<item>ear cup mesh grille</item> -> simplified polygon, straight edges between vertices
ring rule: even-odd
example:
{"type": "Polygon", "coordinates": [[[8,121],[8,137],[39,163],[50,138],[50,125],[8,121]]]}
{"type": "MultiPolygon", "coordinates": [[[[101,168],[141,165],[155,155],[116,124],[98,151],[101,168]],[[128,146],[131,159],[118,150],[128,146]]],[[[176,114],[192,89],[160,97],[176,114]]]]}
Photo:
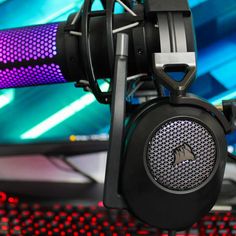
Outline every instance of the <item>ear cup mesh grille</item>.
{"type": "Polygon", "coordinates": [[[207,129],[197,122],[183,119],[184,120],[175,120],[167,122],[158,129],[148,143],[147,154],[147,165],[152,177],[153,177],[156,182],[169,189],[177,191],[184,191],[192,189],[200,185],[209,177],[213,170],[216,162],[216,147],[214,139],[207,129]]]}

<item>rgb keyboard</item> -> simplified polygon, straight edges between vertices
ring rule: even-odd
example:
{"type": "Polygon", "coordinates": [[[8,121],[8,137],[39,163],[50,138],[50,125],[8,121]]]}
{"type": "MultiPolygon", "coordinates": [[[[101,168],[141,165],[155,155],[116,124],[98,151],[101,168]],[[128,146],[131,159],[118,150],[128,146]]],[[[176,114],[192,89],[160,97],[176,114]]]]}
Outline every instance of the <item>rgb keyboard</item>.
{"type": "MultiPolygon", "coordinates": [[[[13,236],[17,235],[38,236],[108,236],[139,236],[148,235],[167,236],[167,233],[156,229],[140,222],[130,215],[127,211],[121,210],[109,210],[103,207],[101,202],[94,206],[70,205],[72,204],[32,203],[23,202],[15,197],[9,197],[4,193],[0,193],[0,236],[13,236]]],[[[226,236],[236,235],[236,212],[229,211],[231,212],[218,212],[210,213],[199,222],[193,225],[192,228],[184,232],[177,233],[177,236],[215,236],[219,235],[226,236]]]]}

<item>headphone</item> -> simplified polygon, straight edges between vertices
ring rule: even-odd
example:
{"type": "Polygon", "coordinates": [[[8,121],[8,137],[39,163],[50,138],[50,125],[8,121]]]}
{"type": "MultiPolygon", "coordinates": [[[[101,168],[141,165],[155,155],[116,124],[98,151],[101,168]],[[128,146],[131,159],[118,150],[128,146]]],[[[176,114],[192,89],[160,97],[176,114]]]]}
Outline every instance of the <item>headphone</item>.
{"type": "Polygon", "coordinates": [[[121,191],[129,210],[137,217],[147,223],[159,228],[173,230],[182,230],[190,226],[208,212],[214,205],[220,191],[227,155],[227,145],[225,137],[228,128],[219,120],[225,117],[208,104],[194,98],[180,98],[180,103],[176,104],[171,103],[169,98],[154,100],[147,104],[138,111],[131,120],[125,136],[125,145],[122,158],[123,164],[120,179],[121,191]]]}
{"type": "Polygon", "coordinates": [[[232,131],[232,127],[225,114],[212,105],[195,95],[188,94],[187,90],[195,78],[196,70],[196,50],[192,24],[191,13],[188,6],[187,1],[179,1],[175,6],[169,1],[145,1],[146,16],[156,14],[156,25],[158,26],[160,42],[160,52],[154,53],[152,69],[155,82],[169,90],[169,95],[155,98],[140,105],[135,109],[129,109],[126,101],[127,89],[127,68],[129,37],[123,33],[117,35],[115,62],[112,92],[110,145],[108,155],[104,197],[104,203],[107,207],[114,208],[127,209],[140,220],[157,228],[176,231],[188,228],[210,211],[216,201],[221,189],[227,156],[228,158],[226,135],[232,131]],[[184,76],[178,80],[173,77],[173,72],[183,72],[184,76]]]}

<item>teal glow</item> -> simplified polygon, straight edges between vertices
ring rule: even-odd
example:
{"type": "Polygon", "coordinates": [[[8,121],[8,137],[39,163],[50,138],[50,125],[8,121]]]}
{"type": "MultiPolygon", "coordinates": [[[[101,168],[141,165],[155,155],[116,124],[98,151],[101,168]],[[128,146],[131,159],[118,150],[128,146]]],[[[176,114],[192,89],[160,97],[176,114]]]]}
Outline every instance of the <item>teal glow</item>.
{"type": "Polygon", "coordinates": [[[3,94],[1,95],[0,96],[0,109],[1,109],[9,104],[14,100],[14,96],[15,94],[14,89],[10,89],[8,90],[4,90],[3,94]]]}
{"type": "Polygon", "coordinates": [[[120,14],[124,12],[124,8],[118,3],[115,3],[115,12],[116,14],[120,14]]]}
{"type": "Polygon", "coordinates": [[[215,43],[210,45],[210,46],[201,50],[199,50],[198,55],[198,76],[201,76],[207,73],[208,73],[216,68],[221,66],[226,62],[233,60],[236,56],[236,36],[235,34],[231,36],[231,37],[223,39],[215,43]]]}
{"type": "Polygon", "coordinates": [[[223,100],[228,100],[235,99],[236,97],[236,90],[232,90],[234,91],[228,91],[211,99],[210,98],[210,103],[212,103],[214,105],[219,105],[221,104],[223,100]]]}
{"type": "MultiPolygon", "coordinates": [[[[88,93],[65,107],[54,114],[34,127],[24,133],[19,137],[22,139],[35,139],[39,137],[43,134],[47,132],[67,119],[86,108],[88,106],[97,101],[93,94],[89,93],[88,93]]],[[[102,91],[107,90],[109,86],[109,84],[105,83],[100,87],[102,91]]]]}
{"type": "Polygon", "coordinates": [[[103,7],[100,1],[101,0],[98,0],[94,1],[92,8],[93,11],[103,10],[103,7]]]}
{"type": "MultiPolygon", "coordinates": [[[[92,8],[93,12],[94,11],[104,10],[104,9],[100,0],[95,0],[97,1],[94,1],[92,8]]],[[[118,3],[115,3],[114,13],[115,12],[117,14],[123,13],[124,12],[124,8],[118,3]]]]}
{"type": "Polygon", "coordinates": [[[199,6],[198,5],[206,2],[208,0],[191,0],[189,1],[190,7],[194,8],[193,7],[199,6]]]}
{"type": "Polygon", "coordinates": [[[46,17],[34,23],[37,24],[45,24],[49,22],[54,21],[54,19],[55,19],[68,12],[69,11],[73,10],[74,13],[74,8],[77,7],[78,4],[74,3],[72,3],[68,5],[61,9],[46,17]]]}
{"type": "Polygon", "coordinates": [[[211,73],[210,74],[220,83],[229,90],[233,89],[236,85],[236,79],[235,81],[236,75],[236,69],[235,71],[236,65],[236,58],[235,58],[230,61],[226,63],[225,63],[211,71],[211,73]]]}

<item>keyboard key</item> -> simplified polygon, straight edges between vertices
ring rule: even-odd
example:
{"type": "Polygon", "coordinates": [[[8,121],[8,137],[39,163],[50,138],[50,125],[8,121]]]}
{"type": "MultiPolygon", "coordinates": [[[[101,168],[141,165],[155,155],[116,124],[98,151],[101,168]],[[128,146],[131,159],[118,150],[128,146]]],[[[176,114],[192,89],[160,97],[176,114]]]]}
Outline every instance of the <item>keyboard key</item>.
{"type": "MultiPolygon", "coordinates": [[[[29,203],[20,201],[14,204],[9,202],[7,198],[5,202],[0,202],[0,236],[15,236],[19,235],[24,236],[94,236],[141,236],[145,235],[152,236],[167,236],[167,232],[151,227],[137,220],[125,210],[109,210],[100,205],[87,207],[80,205],[79,206],[67,204],[47,204],[29,203]]],[[[236,235],[236,212],[211,212],[200,221],[195,224],[187,231],[177,233],[177,236],[229,236],[236,235]]]]}

